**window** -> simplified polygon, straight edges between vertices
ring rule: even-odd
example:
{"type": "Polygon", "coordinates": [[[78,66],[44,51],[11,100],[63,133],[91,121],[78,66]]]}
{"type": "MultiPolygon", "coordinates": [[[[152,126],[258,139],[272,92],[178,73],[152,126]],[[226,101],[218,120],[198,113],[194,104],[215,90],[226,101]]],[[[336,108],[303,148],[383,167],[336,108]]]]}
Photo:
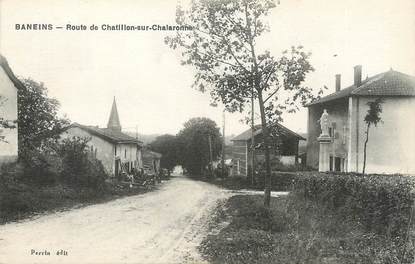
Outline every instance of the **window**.
{"type": "Polygon", "coordinates": [[[341,171],[344,172],[345,172],[345,162],[346,164],[345,158],[342,158],[341,161],[341,171]]]}
{"type": "Polygon", "coordinates": [[[125,154],[124,152],[125,155],[125,159],[127,156],[127,149],[125,149],[125,154]]]}
{"type": "Polygon", "coordinates": [[[117,156],[117,146],[115,144],[115,156],[117,156]]]}
{"type": "Polygon", "coordinates": [[[97,155],[97,148],[95,148],[95,153],[94,154],[96,159],[97,155]]]}
{"type": "Polygon", "coordinates": [[[333,171],[333,156],[330,156],[329,165],[329,171],[333,171]]]}
{"type": "Polygon", "coordinates": [[[336,134],[336,123],[334,122],[333,121],[330,128],[329,126],[329,136],[333,138],[338,138],[338,134],[336,134]]]}

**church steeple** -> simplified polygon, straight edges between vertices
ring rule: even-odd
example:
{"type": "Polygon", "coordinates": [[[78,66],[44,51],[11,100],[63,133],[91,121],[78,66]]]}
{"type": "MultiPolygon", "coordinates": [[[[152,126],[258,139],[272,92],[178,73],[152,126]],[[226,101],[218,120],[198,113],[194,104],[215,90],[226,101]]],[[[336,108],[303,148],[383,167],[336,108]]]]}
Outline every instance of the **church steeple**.
{"type": "Polygon", "coordinates": [[[114,98],[113,102],[109,119],[107,126],[107,128],[111,129],[115,131],[121,131],[121,126],[118,113],[117,108],[115,97],[114,98]]]}

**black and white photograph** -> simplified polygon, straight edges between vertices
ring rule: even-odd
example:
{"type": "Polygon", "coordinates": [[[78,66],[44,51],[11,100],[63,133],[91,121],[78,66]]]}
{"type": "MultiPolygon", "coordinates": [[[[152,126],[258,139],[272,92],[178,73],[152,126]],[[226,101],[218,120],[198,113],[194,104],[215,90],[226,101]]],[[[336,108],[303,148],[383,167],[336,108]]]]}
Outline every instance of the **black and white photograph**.
{"type": "Polygon", "coordinates": [[[415,0],[129,0],[0,0],[0,264],[58,263],[207,264],[415,264],[415,0]]]}

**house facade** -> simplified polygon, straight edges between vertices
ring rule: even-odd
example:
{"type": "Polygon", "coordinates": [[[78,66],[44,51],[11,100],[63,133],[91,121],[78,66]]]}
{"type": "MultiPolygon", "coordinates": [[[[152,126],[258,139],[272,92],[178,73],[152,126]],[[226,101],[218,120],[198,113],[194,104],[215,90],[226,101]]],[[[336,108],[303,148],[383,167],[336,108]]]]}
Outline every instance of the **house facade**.
{"type": "MultiPolygon", "coordinates": [[[[18,119],[18,90],[23,88],[23,84],[16,78],[8,64],[7,60],[2,56],[0,54],[0,117],[3,121],[8,119],[9,123],[18,119]]],[[[17,124],[13,124],[16,128],[8,128],[0,127],[0,163],[16,161],[18,156],[18,133],[17,124]]]]}
{"type": "MultiPolygon", "coordinates": [[[[252,130],[248,129],[231,140],[233,142],[231,155],[232,159],[232,169],[229,175],[236,176],[247,176],[249,173],[252,166],[252,130]]],[[[300,140],[304,140],[306,139],[282,125],[277,123],[270,126],[277,132],[280,151],[279,155],[276,155],[274,150],[271,151],[271,161],[278,161],[285,165],[294,165],[298,163],[298,148],[300,140]]],[[[255,152],[255,164],[263,164],[265,161],[265,156],[262,147],[263,139],[261,125],[256,125],[254,134],[255,152]]]]}
{"type": "Polygon", "coordinates": [[[362,81],[362,69],[359,65],[354,67],[354,84],[342,90],[340,75],[336,75],[336,88],[335,92],[308,105],[307,165],[323,171],[356,172],[362,172],[364,153],[364,143],[366,139],[366,124],[364,119],[369,107],[367,102],[372,102],[379,98],[383,99],[381,117],[382,121],[376,126],[371,126],[369,133],[369,139],[367,147],[366,173],[399,173],[408,174],[415,173],[415,156],[413,152],[415,148],[415,125],[412,121],[415,110],[415,77],[392,70],[379,74],[362,81]],[[322,139],[322,127],[323,117],[327,121],[328,137],[322,139]],[[327,114],[323,116],[324,110],[327,114]]]}
{"type": "Polygon", "coordinates": [[[151,170],[156,174],[159,174],[161,169],[160,163],[162,155],[161,154],[150,150],[146,148],[145,147],[142,151],[142,154],[143,166],[151,170]]]}
{"type": "Polygon", "coordinates": [[[112,176],[118,176],[123,171],[128,173],[135,169],[143,168],[142,155],[142,142],[121,132],[121,127],[120,123],[115,99],[114,99],[107,128],[100,128],[96,126],[86,126],[75,123],[69,126],[61,135],[61,139],[72,137],[90,138],[88,144],[91,152],[97,159],[101,161],[107,173],[112,176]]]}

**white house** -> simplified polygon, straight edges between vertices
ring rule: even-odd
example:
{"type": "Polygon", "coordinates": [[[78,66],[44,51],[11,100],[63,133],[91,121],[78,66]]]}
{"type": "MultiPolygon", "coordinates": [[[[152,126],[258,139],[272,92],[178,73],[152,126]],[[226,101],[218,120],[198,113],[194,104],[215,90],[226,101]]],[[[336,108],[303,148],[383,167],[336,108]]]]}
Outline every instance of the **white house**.
{"type": "MultiPolygon", "coordinates": [[[[18,117],[18,102],[17,100],[18,90],[24,87],[22,83],[16,78],[8,64],[7,60],[2,56],[0,54],[0,117],[4,120],[15,121],[18,117]]],[[[12,129],[0,127],[0,163],[9,162],[15,161],[18,156],[18,133],[17,124],[15,124],[16,127],[12,129]]]]}
{"type": "Polygon", "coordinates": [[[307,165],[326,171],[362,172],[364,142],[366,138],[366,125],[364,118],[369,108],[368,103],[379,98],[383,99],[381,118],[382,122],[370,129],[367,147],[367,158],[366,173],[398,173],[411,174],[415,173],[415,124],[414,120],[415,108],[415,77],[393,70],[381,73],[362,81],[362,69],[359,65],[354,67],[354,84],[341,90],[340,75],[336,75],[336,88],[335,92],[308,105],[308,129],[307,152],[307,165]],[[325,108],[328,114],[329,137],[322,142],[319,120],[325,108]]]}
{"type": "Polygon", "coordinates": [[[133,169],[143,168],[142,157],[142,142],[121,132],[121,125],[119,119],[115,98],[114,99],[107,128],[100,128],[96,126],[86,126],[75,123],[66,128],[64,132],[61,135],[61,139],[72,137],[86,137],[91,139],[88,144],[89,144],[90,150],[97,159],[101,161],[108,174],[114,176],[118,176],[121,171],[129,172],[133,169]]]}

